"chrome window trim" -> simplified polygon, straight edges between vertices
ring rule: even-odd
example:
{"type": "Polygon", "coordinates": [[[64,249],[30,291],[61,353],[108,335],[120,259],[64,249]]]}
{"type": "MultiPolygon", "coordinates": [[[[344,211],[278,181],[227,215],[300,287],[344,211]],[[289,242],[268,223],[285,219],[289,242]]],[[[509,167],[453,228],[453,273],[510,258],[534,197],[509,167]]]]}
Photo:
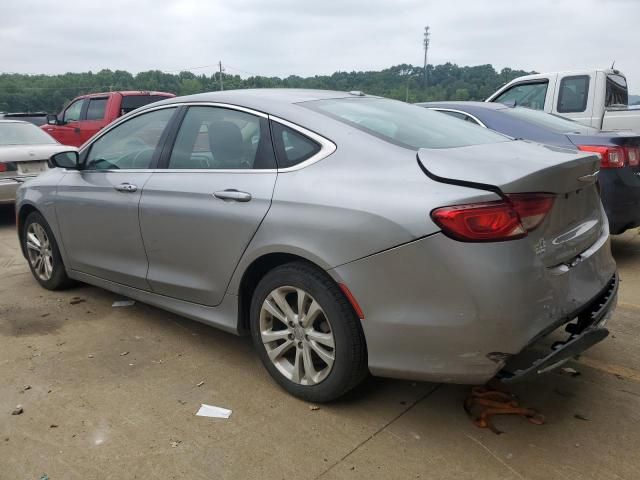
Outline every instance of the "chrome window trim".
{"type": "Polygon", "coordinates": [[[337,146],[331,141],[310,130],[276,116],[269,115],[260,111],[236,105],[218,102],[176,102],[138,111],[134,111],[122,117],[111,124],[79,149],[79,155],[83,154],[86,149],[90,147],[102,137],[121,124],[143,114],[158,110],[170,108],[177,108],[183,106],[206,106],[224,108],[240,111],[279,123],[308,137],[320,145],[320,150],[314,155],[302,162],[291,167],[271,169],[159,169],[119,169],[97,170],[82,170],[78,172],[100,172],[109,173],[124,172],[139,173],[146,172],[159,173],[163,172],[172,173],[192,173],[199,172],[222,173],[284,173],[299,170],[328,157],[336,151],[337,146]]]}
{"type": "Polygon", "coordinates": [[[313,140],[320,145],[320,150],[309,158],[293,166],[284,168],[278,168],[278,172],[287,173],[285,172],[297,171],[326,158],[332,154],[337,150],[336,144],[322,136],[312,131],[291,122],[275,116],[270,115],[269,118],[273,121],[292,129],[313,140]]]}
{"type": "Polygon", "coordinates": [[[441,112],[446,111],[463,114],[469,117],[479,124],[479,126],[486,128],[488,128],[486,125],[475,116],[467,112],[455,109],[448,108],[434,107],[428,107],[429,109],[441,112]]]}

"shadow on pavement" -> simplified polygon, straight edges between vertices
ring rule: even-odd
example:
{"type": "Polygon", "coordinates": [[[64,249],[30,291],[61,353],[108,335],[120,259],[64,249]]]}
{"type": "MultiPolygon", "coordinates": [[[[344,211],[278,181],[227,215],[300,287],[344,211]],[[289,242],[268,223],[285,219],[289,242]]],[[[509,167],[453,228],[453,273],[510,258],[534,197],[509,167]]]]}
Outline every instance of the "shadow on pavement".
{"type": "Polygon", "coordinates": [[[0,205],[0,227],[7,226],[11,226],[15,225],[15,213],[14,204],[8,205],[0,205]]]}

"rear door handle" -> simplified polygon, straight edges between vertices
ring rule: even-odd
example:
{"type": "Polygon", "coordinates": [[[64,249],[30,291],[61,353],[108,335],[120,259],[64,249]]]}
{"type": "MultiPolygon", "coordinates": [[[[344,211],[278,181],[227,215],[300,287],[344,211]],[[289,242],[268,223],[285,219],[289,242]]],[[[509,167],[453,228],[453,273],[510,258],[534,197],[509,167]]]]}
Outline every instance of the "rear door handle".
{"type": "Polygon", "coordinates": [[[226,201],[247,202],[251,200],[252,198],[251,194],[247,192],[239,191],[235,189],[226,189],[228,190],[214,192],[214,197],[226,201]]]}
{"type": "Polygon", "coordinates": [[[133,193],[131,192],[136,192],[138,187],[135,185],[128,183],[123,183],[114,187],[117,191],[124,192],[133,193]]]}

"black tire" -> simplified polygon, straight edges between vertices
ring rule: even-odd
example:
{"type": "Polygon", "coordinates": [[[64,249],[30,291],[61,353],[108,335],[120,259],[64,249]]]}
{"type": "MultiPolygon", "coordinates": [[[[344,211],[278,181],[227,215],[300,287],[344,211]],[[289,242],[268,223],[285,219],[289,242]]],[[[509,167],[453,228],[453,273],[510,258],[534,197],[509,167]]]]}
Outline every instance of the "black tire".
{"type": "Polygon", "coordinates": [[[259,282],[252,296],[250,310],[250,326],[252,339],[262,362],[275,381],[289,393],[304,400],[312,402],[327,402],[342,396],[362,382],[368,374],[366,344],[360,321],[350,304],[334,281],[323,271],[311,265],[301,262],[292,262],[275,268],[267,273],[259,282]],[[333,365],[324,379],[312,385],[305,385],[294,382],[281,373],[268,356],[267,349],[262,341],[260,330],[260,314],[263,303],[274,290],[283,287],[292,287],[304,290],[320,305],[329,324],[335,345],[333,365]]]}
{"type": "Polygon", "coordinates": [[[66,271],[56,240],[50,227],[42,215],[38,212],[32,212],[27,217],[23,225],[22,236],[23,248],[27,256],[27,261],[33,276],[40,285],[49,290],[61,290],[73,286],[75,282],[68,277],[66,271]],[[40,225],[44,230],[48,238],[51,249],[52,268],[50,278],[46,279],[41,278],[36,271],[30,257],[27,242],[29,227],[33,224],[40,225]]]}

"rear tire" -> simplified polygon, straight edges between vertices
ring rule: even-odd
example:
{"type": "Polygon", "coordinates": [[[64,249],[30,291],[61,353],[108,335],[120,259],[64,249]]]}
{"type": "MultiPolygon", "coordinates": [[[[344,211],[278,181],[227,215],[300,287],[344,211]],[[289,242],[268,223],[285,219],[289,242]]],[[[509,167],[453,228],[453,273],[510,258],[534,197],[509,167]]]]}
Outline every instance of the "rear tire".
{"type": "Polygon", "coordinates": [[[23,246],[32,274],[41,286],[50,290],[59,290],[68,288],[75,283],[68,277],[57,243],[47,222],[39,212],[32,212],[27,217],[23,225],[22,238],[23,246]]]}
{"type": "Polygon", "coordinates": [[[289,393],[304,400],[314,402],[328,402],[341,396],[361,383],[368,373],[366,346],[360,322],[349,303],[333,280],[322,270],[302,262],[294,262],[277,267],[266,274],[259,282],[253,294],[250,310],[250,328],[253,341],[262,362],[275,381],[289,393]]]}

